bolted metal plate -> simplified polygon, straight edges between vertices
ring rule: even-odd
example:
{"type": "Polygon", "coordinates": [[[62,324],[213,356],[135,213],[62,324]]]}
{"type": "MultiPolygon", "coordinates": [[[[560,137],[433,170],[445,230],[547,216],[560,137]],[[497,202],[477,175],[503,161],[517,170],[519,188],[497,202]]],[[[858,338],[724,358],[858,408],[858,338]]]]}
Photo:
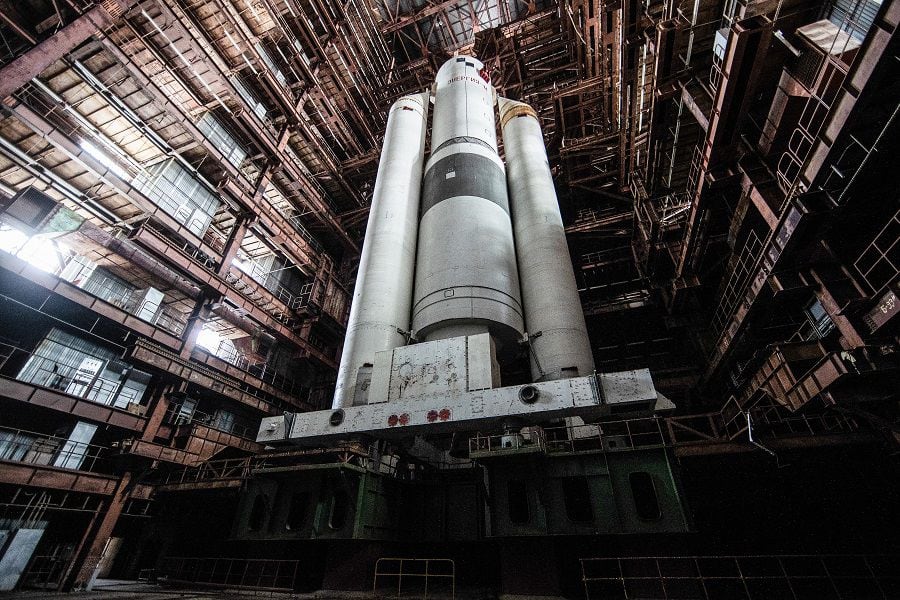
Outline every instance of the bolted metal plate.
{"type": "Polygon", "coordinates": [[[608,404],[621,404],[642,403],[657,400],[657,394],[648,368],[635,370],[600,374],[598,377],[603,401],[608,404]]]}
{"type": "Polygon", "coordinates": [[[592,419],[608,415],[617,405],[623,408],[652,410],[657,398],[648,369],[529,384],[537,390],[537,399],[527,404],[520,397],[520,392],[525,386],[514,386],[462,393],[452,397],[442,394],[427,397],[361,406],[345,407],[345,418],[337,426],[330,423],[331,410],[296,414],[288,437],[283,436],[283,417],[270,417],[263,420],[257,441],[263,443],[287,441],[301,445],[313,445],[358,434],[364,434],[387,439],[409,437],[422,434],[437,434],[499,426],[506,418],[515,417],[527,423],[540,423],[549,419],[576,416],[592,419]],[[280,431],[276,423],[282,423],[280,431]]]}

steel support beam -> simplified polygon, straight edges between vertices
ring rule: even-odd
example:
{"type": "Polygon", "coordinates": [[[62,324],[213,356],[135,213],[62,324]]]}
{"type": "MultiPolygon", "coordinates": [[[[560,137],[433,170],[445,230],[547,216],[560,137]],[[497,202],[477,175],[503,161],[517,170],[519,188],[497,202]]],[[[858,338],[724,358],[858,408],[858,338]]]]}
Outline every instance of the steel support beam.
{"type": "Polygon", "coordinates": [[[438,2],[431,2],[426,6],[420,10],[407,15],[399,16],[392,22],[382,28],[382,33],[385,34],[397,31],[409,25],[428,18],[459,4],[459,0],[443,0],[438,2]]]}
{"type": "Polygon", "coordinates": [[[93,35],[112,25],[117,18],[135,4],[135,0],[122,0],[118,2],[109,2],[96,5],[47,39],[42,41],[0,69],[0,99],[8,97],[13,93],[93,35]],[[114,4],[112,14],[107,5],[114,4]]]}
{"type": "Polygon", "coordinates": [[[108,500],[101,517],[100,513],[96,513],[87,530],[82,544],[72,568],[68,575],[72,578],[71,585],[64,586],[70,589],[90,589],[93,585],[95,573],[107,543],[129,497],[129,487],[132,477],[131,472],[126,472],[119,481],[113,493],[108,500]]]}

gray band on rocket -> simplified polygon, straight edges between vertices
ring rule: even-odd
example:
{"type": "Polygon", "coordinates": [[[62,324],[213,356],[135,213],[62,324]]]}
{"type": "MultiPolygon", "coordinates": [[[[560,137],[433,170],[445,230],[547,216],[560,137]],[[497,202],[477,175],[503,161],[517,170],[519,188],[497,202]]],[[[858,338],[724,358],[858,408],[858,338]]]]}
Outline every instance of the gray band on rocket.
{"type": "Polygon", "coordinates": [[[496,163],[482,155],[470,153],[455,153],[437,161],[428,169],[423,182],[421,215],[424,216],[426,212],[441,201],[460,196],[470,196],[482,198],[497,204],[509,215],[509,207],[505,172],[496,163]]]}

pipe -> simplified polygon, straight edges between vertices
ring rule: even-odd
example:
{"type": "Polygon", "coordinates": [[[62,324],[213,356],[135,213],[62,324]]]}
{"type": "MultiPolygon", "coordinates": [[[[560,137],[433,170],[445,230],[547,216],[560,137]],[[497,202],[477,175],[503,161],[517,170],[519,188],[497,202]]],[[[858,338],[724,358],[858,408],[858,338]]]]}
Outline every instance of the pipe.
{"type": "Polygon", "coordinates": [[[500,97],[499,102],[501,125],[507,164],[507,179],[525,315],[525,323],[531,348],[531,371],[534,382],[589,375],[594,372],[594,362],[574,273],[538,118],[534,110],[525,104],[500,97]]]}
{"type": "Polygon", "coordinates": [[[9,158],[36,178],[48,184],[78,206],[82,208],[96,218],[109,225],[121,225],[127,229],[131,229],[130,225],[124,224],[119,217],[101,205],[93,198],[75,188],[57,175],[51,170],[43,166],[0,134],[0,151],[6,154],[9,158]]]}
{"type": "Polygon", "coordinates": [[[778,455],[774,451],[755,440],[753,436],[753,430],[750,411],[748,409],[745,413],[747,423],[748,441],[754,446],[762,450],[770,455],[775,459],[777,468],[780,468],[787,465],[781,465],[778,455]]]}
{"type": "Polygon", "coordinates": [[[409,326],[416,252],[419,206],[429,96],[428,92],[399,98],[390,110],[368,221],[337,380],[333,405],[334,410],[353,405],[358,372],[364,364],[374,362],[376,352],[388,350],[405,345],[409,326]]]}
{"type": "MultiPolygon", "coordinates": [[[[147,272],[159,280],[173,287],[186,296],[195,300],[201,297],[204,293],[198,285],[169,268],[153,257],[146,251],[129,239],[122,239],[115,237],[108,232],[86,221],[79,227],[79,233],[101,246],[116,253],[147,272]]],[[[228,306],[223,302],[216,302],[212,309],[212,313],[245,332],[250,334],[262,327],[235,309],[228,306]]]]}
{"type": "MultiPolygon", "coordinates": [[[[173,287],[186,296],[196,299],[202,294],[200,287],[177,273],[154,258],[130,239],[121,239],[85,220],[78,228],[78,233],[102,247],[116,253],[147,272],[159,280],[173,287]]],[[[60,210],[67,210],[63,206],[60,210]]]]}

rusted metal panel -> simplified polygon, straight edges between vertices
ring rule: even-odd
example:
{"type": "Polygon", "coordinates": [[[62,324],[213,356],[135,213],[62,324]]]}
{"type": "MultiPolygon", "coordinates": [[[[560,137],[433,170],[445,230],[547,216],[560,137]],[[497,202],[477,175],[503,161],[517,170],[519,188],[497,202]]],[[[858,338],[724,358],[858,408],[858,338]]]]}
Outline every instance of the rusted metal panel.
{"type": "MultiPolygon", "coordinates": [[[[866,313],[863,318],[871,333],[875,333],[894,319],[900,312],[900,300],[895,289],[888,289],[877,300],[875,306],[866,313]]],[[[900,284],[895,284],[896,287],[900,287],[900,284]]]]}
{"type": "Polygon", "coordinates": [[[111,493],[118,480],[117,476],[88,473],[35,465],[14,463],[0,460],[0,482],[15,485],[23,485],[53,489],[106,495],[111,493]]]}
{"type": "Polygon", "coordinates": [[[184,465],[193,465],[200,461],[201,457],[196,454],[182,450],[149,442],[142,440],[134,440],[123,447],[123,452],[130,454],[147,458],[154,460],[159,460],[172,463],[184,465]]]}
{"type": "Polygon", "coordinates": [[[37,386],[0,377],[0,396],[29,403],[60,412],[76,415],[88,420],[136,431],[142,430],[145,422],[144,418],[124,410],[98,404],[62,393],[37,386]]]}
{"type": "MultiPolygon", "coordinates": [[[[0,99],[6,98],[42,72],[56,61],[60,59],[94,34],[109,26],[114,22],[114,18],[104,6],[96,5],[90,9],[47,39],[42,41],[35,46],[0,69],[0,99]]],[[[132,6],[135,1],[128,1],[125,6],[132,6]]]]}
{"type": "Polygon", "coordinates": [[[35,389],[33,386],[4,377],[0,377],[0,396],[11,399],[29,401],[35,389]]]}
{"type": "Polygon", "coordinates": [[[32,386],[30,397],[18,398],[16,400],[26,400],[34,404],[62,412],[73,412],[78,402],[75,398],[66,395],[32,386]]]}

